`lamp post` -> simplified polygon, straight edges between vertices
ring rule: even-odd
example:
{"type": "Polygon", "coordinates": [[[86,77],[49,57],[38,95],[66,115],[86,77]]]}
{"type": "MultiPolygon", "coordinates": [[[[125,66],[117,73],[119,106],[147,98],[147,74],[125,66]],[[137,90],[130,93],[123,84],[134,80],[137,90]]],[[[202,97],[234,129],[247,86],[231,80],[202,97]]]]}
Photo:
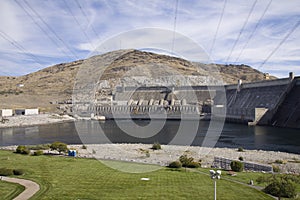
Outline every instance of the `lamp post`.
{"type": "Polygon", "coordinates": [[[210,170],[210,174],[212,179],[214,179],[214,200],[216,200],[216,195],[217,197],[216,192],[216,180],[219,179],[220,179],[221,175],[221,171],[220,170],[214,171],[215,170],[210,170]]]}

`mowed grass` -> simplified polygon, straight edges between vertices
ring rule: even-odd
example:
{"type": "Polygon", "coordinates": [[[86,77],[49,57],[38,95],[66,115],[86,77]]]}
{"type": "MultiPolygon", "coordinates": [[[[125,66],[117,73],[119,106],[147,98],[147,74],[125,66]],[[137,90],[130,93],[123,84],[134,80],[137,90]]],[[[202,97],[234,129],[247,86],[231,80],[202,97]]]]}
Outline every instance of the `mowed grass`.
{"type": "MultiPolygon", "coordinates": [[[[28,156],[20,155],[7,151],[0,151],[0,167],[19,168],[26,170],[26,174],[20,177],[32,180],[40,184],[41,190],[31,199],[213,199],[214,189],[214,184],[210,177],[199,173],[182,170],[176,171],[165,168],[151,172],[145,173],[127,173],[112,169],[98,161],[93,159],[70,158],[66,157],[50,156],[28,156]],[[150,178],[150,181],[142,181],[141,178],[150,178]]],[[[254,189],[235,183],[220,179],[217,183],[217,193],[218,199],[273,199],[263,193],[254,189]]],[[[126,163],[126,164],[119,162],[120,165],[134,168],[141,165],[126,163]]],[[[0,187],[0,194],[5,193],[3,187],[0,187]]],[[[114,162],[115,166],[118,162],[114,162]]],[[[5,187],[10,187],[5,184],[5,187]]]]}
{"type": "Polygon", "coordinates": [[[11,183],[2,181],[0,181],[0,200],[3,200],[12,199],[23,191],[24,191],[25,188],[22,186],[18,184],[11,183]]]}

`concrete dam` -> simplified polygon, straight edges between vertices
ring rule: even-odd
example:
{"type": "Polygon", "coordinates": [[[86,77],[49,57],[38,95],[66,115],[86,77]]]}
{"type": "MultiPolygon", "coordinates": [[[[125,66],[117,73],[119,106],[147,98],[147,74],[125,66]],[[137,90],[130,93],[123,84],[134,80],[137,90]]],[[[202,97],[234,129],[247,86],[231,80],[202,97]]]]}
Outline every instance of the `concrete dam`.
{"type": "Polygon", "coordinates": [[[110,100],[102,101],[97,101],[85,106],[84,109],[89,115],[96,116],[104,116],[109,119],[118,118],[149,119],[158,118],[175,119],[194,119],[203,118],[208,120],[213,116],[225,117],[226,121],[240,123],[245,123],[251,125],[268,125],[281,127],[300,128],[300,77],[295,77],[290,72],[290,77],[281,79],[260,81],[261,82],[246,83],[238,82],[238,84],[221,86],[216,85],[210,86],[201,85],[197,86],[143,86],[139,87],[131,86],[117,86],[110,96],[110,100]]]}

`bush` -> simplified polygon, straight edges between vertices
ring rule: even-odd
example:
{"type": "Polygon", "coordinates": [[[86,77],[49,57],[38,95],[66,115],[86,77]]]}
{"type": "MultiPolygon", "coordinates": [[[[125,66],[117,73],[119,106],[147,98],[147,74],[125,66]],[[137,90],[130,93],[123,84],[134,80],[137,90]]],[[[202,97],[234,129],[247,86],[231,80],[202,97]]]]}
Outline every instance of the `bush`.
{"type": "Polygon", "coordinates": [[[188,167],[194,160],[194,158],[193,157],[189,157],[186,155],[182,155],[181,157],[180,155],[179,161],[181,162],[183,167],[188,167]]]}
{"type": "Polygon", "coordinates": [[[50,146],[51,150],[56,150],[60,153],[62,152],[66,152],[68,151],[67,144],[60,142],[57,141],[57,142],[52,143],[50,146]]]}
{"type": "Polygon", "coordinates": [[[296,187],[295,183],[289,180],[287,180],[275,178],[271,183],[264,188],[264,192],[265,192],[274,196],[280,197],[284,197],[291,198],[296,197],[297,193],[296,191],[296,187]]]}
{"type": "Polygon", "coordinates": [[[278,164],[286,164],[286,161],[280,160],[275,160],[275,163],[278,164]]]}
{"type": "Polygon", "coordinates": [[[171,162],[168,166],[170,168],[181,168],[182,167],[182,163],[179,161],[175,161],[171,162]]]}
{"type": "Polygon", "coordinates": [[[42,144],[38,145],[29,146],[27,147],[31,150],[46,150],[50,149],[50,144],[42,144]]]}
{"type": "Polygon", "coordinates": [[[82,145],[82,149],[87,149],[87,146],[86,145],[82,145]]]}
{"type": "Polygon", "coordinates": [[[244,167],[244,164],[242,162],[238,161],[232,161],[230,165],[232,170],[236,172],[240,172],[243,171],[244,167]]]}
{"type": "Polygon", "coordinates": [[[152,145],[152,148],[150,149],[156,150],[160,150],[161,148],[161,147],[160,143],[156,142],[152,145]]]}
{"type": "Polygon", "coordinates": [[[275,165],[272,165],[273,171],[273,172],[278,173],[280,172],[280,170],[279,166],[275,165]]]}
{"type": "Polygon", "coordinates": [[[20,169],[14,169],[13,172],[14,175],[23,175],[24,174],[24,170],[20,169]]]}
{"type": "Polygon", "coordinates": [[[238,150],[238,152],[244,152],[244,151],[243,147],[239,147],[238,150]]]}
{"type": "Polygon", "coordinates": [[[189,163],[187,167],[190,168],[197,168],[201,167],[201,164],[197,162],[193,161],[189,163]]]}
{"type": "Polygon", "coordinates": [[[10,176],[14,174],[13,169],[4,168],[0,168],[0,176],[10,176]]]}
{"type": "Polygon", "coordinates": [[[44,154],[45,153],[41,150],[37,150],[39,151],[36,151],[32,154],[35,156],[39,156],[44,154]]]}
{"type": "Polygon", "coordinates": [[[24,154],[28,155],[30,152],[30,151],[26,146],[20,145],[19,145],[16,150],[16,153],[20,154],[24,154]]]}
{"type": "Polygon", "coordinates": [[[241,161],[245,160],[244,159],[241,155],[238,159],[241,161]]]}

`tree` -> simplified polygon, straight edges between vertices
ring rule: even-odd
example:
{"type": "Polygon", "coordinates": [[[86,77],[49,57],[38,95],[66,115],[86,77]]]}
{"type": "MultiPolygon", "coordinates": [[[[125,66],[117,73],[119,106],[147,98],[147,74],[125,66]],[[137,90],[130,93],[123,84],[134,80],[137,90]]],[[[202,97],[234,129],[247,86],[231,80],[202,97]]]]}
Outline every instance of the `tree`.
{"type": "Polygon", "coordinates": [[[264,189],[263,191],[274,196],[277,196],[279,200],[282,197],[292,198],[296,197],[297,194],[296,189],[296,182],[299,182],[299,177],[297,178],[287,175],[272,175],[274,176],[263,178],[260,177],[256,180],[259,182],[267,182],[268,184],[264,189]]]}
{"type": "Polygon", "coordinates": [[[28,149],[29,148],[23,145],[19,145],[16,150],[16,153],[23,154],[29,154],[30,152],[30,150],[28,149]]]}
{"type": "Polygon", "coordinates": [[[66,152],[68,151],[67,144],[60,142],[56,141],[58,142],[55,142],[50,145],[50,149],[52,150],[56,150],[60,153],[62,152],[66,152]]]}
{"type": "Polygon", "coordinates": [[[194,158],[193,157],[189,157],[186,155],[182,155],[181,157],[180,155],[179,161],[181,162],[183,167],[188,167],[194,160],[194,158]]]}
{"type": "Polygon", "coordinates": [[[236,172],[240,172],[243,171],[244,167],[244,164],[242,162],[238,161],[232,161],[230,165],[232,170],[236,172]]]}

